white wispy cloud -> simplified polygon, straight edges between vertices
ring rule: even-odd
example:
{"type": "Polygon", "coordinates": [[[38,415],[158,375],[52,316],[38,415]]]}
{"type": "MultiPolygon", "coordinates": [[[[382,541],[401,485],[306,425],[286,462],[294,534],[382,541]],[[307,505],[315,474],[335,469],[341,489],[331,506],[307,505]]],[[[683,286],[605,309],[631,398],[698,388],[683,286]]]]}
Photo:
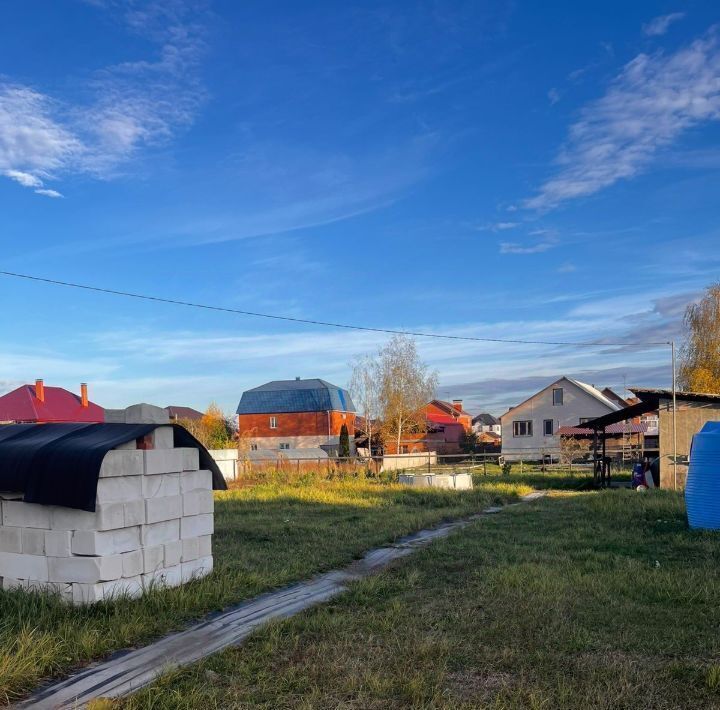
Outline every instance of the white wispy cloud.
{"type": "Polygon", "coordinates": [[[650,22],[643,24],[642,28],[643,32],[646,36],[660,36],[665,34],[668,30],[671,24],[684,18],[685,14],[684,12],[675,12],[653,18],[650,22]]]}
{"type": "Polygon", "coordinates": [[[577,269],[576,265],[571,262],[565,262],[559,266],[556,271],[559,273],[571,273],[576,271],[577,269]]]}
{"type": "Polygon", "coordinates": [[[558,89],[553,87],[547,92],[547,96],[549,101],[552,106],[561,100],[561,95],[558,89]]]}
{"type": "Polygon", "coordinates": [[[553,242],[546,241],[531,245],[525,245],[513,242],[501,242],[499,250],[501,254],[509,254],[524,255],[540,253],[547,251],[557,245],[553,242]]]}
{"type": "Polygon", "coordinates": [[[521,226],[522,222],[510,221],[500,221],[489,223],[476,227],[479,231],[486,231],[495,232],[511,230],[521,226]]]}
{"type": "Polygon", "coordinates": [[[116,13],[129,30],[153,41],[158,48],[157,58],[118,64],[95,72],[85,87],[90,99],[80,104],[52,97],[38,88],[8,81],[0,82],[0,173],[39,194],[51,197],[61,196],[57,190],[46,188],[45,182],[59,179],[65,174],[88,174],[102,178],[113,177],[141,148],[154,145],[172,138],[176,131],[192,122],[204,93],[196,77],[196,68],[203,49],[202,28],[194,19],[194,8],[182,1],[161,3],[151,2],[132,4],[109,2],[95,5],[99,11],[116,13]]]}
{"type": "Polygon", "coordinates": [[[524,207],[535,210],[547,210],[571,199],[593,194],[621,180],[634,177],[648,166],[660,150],[672,144],[686,131],[699,124],[720,119],[720,50],[717,31],[713,28],[703,37],[673,53],[640,54],[627,64],[611,84],[604,96],[582,108],[579,118],[570,128],[568,141],[556,160],[560,170],[542,185],[537,195],[525,201],[524,207]]]}
{"type": "Polygon", "coordinates": [[[5,170],[4,175],[17,182],[25,187],[40,187],[43,185],[42,181],[37,176],[24,172],[16,170],[5,170]]]}

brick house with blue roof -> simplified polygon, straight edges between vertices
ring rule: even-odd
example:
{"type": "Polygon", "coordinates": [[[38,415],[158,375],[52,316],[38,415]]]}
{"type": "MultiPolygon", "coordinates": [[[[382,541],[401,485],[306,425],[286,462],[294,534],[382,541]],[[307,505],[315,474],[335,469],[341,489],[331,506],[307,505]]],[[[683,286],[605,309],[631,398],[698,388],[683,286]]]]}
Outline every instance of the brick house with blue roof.
{"type": "Polygon", "coordinates": [[[293,380],[272,381],[243,393],[237,410],[239,435],[247,437],[251,450],[289,450],[301,448],[321,448],[331,455],[337,455],[342,424],[347,425],[352,453],[354,453],[355,409],[350,395],[346,390],[321,379],[305,379],[297,378],[293,380]]]}

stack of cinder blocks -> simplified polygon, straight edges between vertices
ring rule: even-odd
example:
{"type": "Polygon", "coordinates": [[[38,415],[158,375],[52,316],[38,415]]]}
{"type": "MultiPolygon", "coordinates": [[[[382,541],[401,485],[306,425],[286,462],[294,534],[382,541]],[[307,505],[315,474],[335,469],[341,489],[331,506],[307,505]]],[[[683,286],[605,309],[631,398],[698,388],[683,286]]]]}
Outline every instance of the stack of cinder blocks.
{"type": "Polygon", "coordinates": [[[173,429],[168,426],[159,426],[140,444],[151,448],[140,449],[134,440],[109,452],[103,461],[98,483],[95,513],[60,507],[24,503],[20,494],[0,494],[0,574],[3,588],[50,588],[76,604],[90,603],[124,594],[137,597],[153,585],[176,586],[212,571],[213,500],[211,471],[199,470],[197,448],[173,448],[173,429]]]}

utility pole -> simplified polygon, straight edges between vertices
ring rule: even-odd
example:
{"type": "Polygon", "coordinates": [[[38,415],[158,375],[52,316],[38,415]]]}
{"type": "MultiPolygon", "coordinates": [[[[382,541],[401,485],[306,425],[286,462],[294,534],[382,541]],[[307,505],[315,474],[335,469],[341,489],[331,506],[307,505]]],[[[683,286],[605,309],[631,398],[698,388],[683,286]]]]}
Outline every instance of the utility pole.
{"type": "Polygon", "coordinates": [[[673,404],[672,421],[673,449],[673,464],[674,486],[674,490],[677,490],[677,425],[676,412],[677,408],[676,403],[676,394],[677,390],[676,377],[676,363],[675,340],[670,341],[671,348],[672,370],[672,400],[673,404]]]}

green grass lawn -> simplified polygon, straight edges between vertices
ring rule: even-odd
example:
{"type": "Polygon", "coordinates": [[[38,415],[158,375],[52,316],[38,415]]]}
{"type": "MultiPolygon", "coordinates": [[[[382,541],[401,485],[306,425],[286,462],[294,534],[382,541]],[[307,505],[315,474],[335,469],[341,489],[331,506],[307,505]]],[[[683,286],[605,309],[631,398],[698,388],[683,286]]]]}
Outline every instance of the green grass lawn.
{"type": "Polygon", "coordinates": [[[552,493],[541,501],[490,516],[404,560],[392,570],[354,585],[348,595],[256,633],[240,648],[228,650],[186,670],[174,672],[121,704],[125,708],[394,708],[695,708],[720,706],[720,536],[686,530],[683,498],[670,492],[637,493],[626,490],[579,493],[552,493]]]}
{"type": "Polygon", "coordinates": [[[0,701],[12,699],[33,688],[41,679],[59,675],[115,650],[142,643],[169,630],[180,628],[189,620],[276,587],[349,562],[366,550],[445,519],[467,515],[490,505],[511,501],[532,489],[525,482],[490,477],[470,492],[419,490],[367,481],[318,481],[288,485],[269,484],[216,493],[216,534],[214,538],[215,570],[211,576],[176,589],[153,591],[140,600],[122,600],[81,608],[71,608],[52,595],[0,591],[0,701]]]}

